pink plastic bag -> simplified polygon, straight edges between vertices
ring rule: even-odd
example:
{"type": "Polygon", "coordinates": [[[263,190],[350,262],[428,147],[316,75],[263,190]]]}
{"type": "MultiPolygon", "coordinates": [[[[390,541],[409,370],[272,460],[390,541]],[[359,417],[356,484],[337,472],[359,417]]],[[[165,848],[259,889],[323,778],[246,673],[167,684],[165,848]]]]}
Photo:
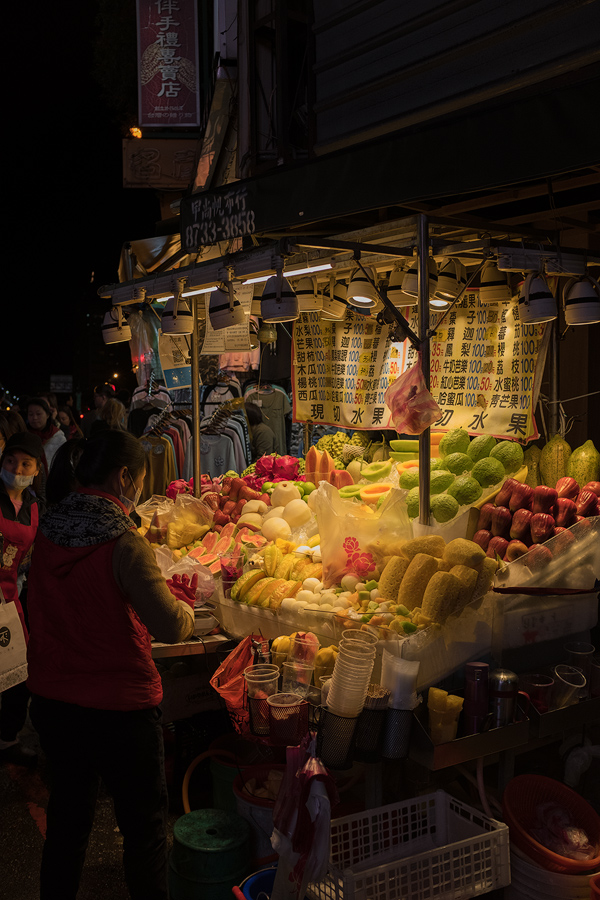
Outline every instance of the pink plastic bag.
{"type": "Polygon", "coordinates": [[[442,412],[426,386],[422,370],[421,356],[420,352],[417,362],[396,379],[386,390],[384,398],[386,404],[391,411],[394,427],[399,434],[419,435],[434,423],[442,417],[442,412]]]}

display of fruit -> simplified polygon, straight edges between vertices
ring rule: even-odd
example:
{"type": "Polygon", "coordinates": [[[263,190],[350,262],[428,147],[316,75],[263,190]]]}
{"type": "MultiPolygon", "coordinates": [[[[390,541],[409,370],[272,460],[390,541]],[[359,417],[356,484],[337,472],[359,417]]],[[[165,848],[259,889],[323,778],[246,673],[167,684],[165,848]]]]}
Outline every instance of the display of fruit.
{"type": "Polygon", "coordinates": [[[527,553],[531,546],[542,544],[584,518],[590,518],[599,514],[600,495],[594,490],[594,482],[581,488],[573,477],[563,476],[556,483],[556,488],[541,484],[534,488],[511,478],[506,479],[493,503],[486,503],[481,508],[473,540],[485,550],[487,556],[509,562],[527,553]]]}
{"type": "MultiPolygon", "coordinates": [[[[431,535],[395,544],[396,553],[388,557],[378,579],[362,582],[353,574],[344,575],[339,586],[325,589],[318,573],[305,567],[301,587],[280,599],[275,577],[269,576],[264,569],[244,574],[232,591],[232,596],[243,602],[276,608],[308,623],[313,615],[334,615],[344,627],[361,627],[376,631],[379,637],[408,635],[433,625],[443,625],[451,616],[459,616],[466,605],[488,592],[497,567],[496,561],[487,557],[480,546],[465,539],[457,539],[446,543],[441,536],[431,535]]],[[[273,646],[272,651],[286,653],[290,645],[281,637],[273,646]]],[[[320,662],[327,664],[325,652],[320,662]]],[[[266,564],[272,570],[272,559],[266,564]]]]}

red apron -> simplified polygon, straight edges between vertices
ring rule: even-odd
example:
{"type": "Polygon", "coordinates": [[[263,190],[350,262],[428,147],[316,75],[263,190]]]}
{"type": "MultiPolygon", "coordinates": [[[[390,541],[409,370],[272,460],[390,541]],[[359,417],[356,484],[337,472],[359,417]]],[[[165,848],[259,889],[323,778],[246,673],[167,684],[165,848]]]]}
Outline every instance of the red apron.
{"type": "Polygon", "coordinates": [[[26,525],[0,516],[0,532],[2,536],[0,559],[0,586],[7,601],[15,601],[26,639],[28,635],[21,604],[18,598],[17,580],[19,565],[34,542],[39,520],[37,503],[33,503],[31,507],[31,525],[26,525]]]}

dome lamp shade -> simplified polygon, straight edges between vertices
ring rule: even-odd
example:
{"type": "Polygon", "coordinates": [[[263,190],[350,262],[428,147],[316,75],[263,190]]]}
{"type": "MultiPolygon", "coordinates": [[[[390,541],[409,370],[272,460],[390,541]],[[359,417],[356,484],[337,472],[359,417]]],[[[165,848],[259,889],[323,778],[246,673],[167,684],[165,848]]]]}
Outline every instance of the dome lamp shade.
{"type": "Polygon", "coordinates": [[[243,324],[246,318],[244,310],[238,299],[235,296],[232,282],[220,284],[217,290],[212,292],[210,296],[209,307],[209,320],[213,330],[219,330],[236,325],[243,324]]]}
{"type": "Polygon", "coordinates": [[[299,306],[297,297],[290,284],[279,270],[275,275],[271,276],[266,282],[261,301],[261,317],[264,322],[272,323],[293,321],[299,319],[299,306]]]}
{"type": "Polygon", "coordinates": [[[435,291],[435,299],[447,301],[453,301],[458,297],[465,287],[467,279],[465,266],[458,260],[451,258],[445,261],[439,270],[437,287],[435,291]]]}
{"type": "Polygon", "coordinates": [[[173,298],[168,299],[162,314],[161,321],[161,329],[164,334],[191,334],[193,331],[193,318],[189,302],[183,299],[178,291],[173,298]]]}
{"type": "Polygon", "coordinates": [[[314,277],[306,276],[301,278],[296,287],[295,291],[298,301],[299,312],[321,311],[323,304],[322,296],[318,292],[317,283],[314,277]]]}
{"type": "Polygon", "coordinates": [[[581,278],[572,278],[568,280],[563,289],[563,294],[565,317],[566,324],[571,326],[591,324],[600,322],[600,286],[597,280],[586,275],[581,278]]]}
{"type": "Polygon", "coordinates": [[[379,297],[375,284],[376,279],[374,270],[367,266],[363,271],[360,267],[356,269],[351,278],[347,291],[347,302],[351,305],[357,307],[371,307],[375,305],[379,297]]]}
{"type": "Polygon", "coordinates": [[[485,264],[480,277],[480,288],[479,295],[481,304],[500,302],[510,302],[512,298],[512,293],[509,278],[506,272],[499,270],[497,264],[494,260],[488,260],[485,264]]]}
{"type": "Polygon", "coordinates": [[[131,328],[123,314],[122,307],[119,305],[107,311],[104,317],[102,327],[102,334],[105,345],[124,342],[131,340],[132,335],[131,328]]]}
{"type": "MultiPolygon", "coordinates": [[[[416,305],[418,298],[418,281],[419,259],[414,259],[406,274],[402,285],[402,289],[404,293],[413,298],[413,305],[416,305]]],[[[429,298],[433,297],[436,292],[438,284],[438,271],[436,262],[432,257],[428,257],[427,265],[429,276],[429,298]]]]}
{"type": "Polygon", "coordinates": [[[335,282],[332,278],[330,282],[329,292],[323,294],[322,309],[320,318],[327,321],[340,321],[344,319],[348,308],[348,304],[346,299],[347,293],[347,286],[341,281],[335,282]]]}
{"type": "Polygon", "coordinates": [[[556,301],[544,277],[538,273],[532,273],[527,276],[520,289],[518,301],[519,307],[519,315],[521,322],[529,324],[540,324],[557,318],[557,306],[556,301]]]}

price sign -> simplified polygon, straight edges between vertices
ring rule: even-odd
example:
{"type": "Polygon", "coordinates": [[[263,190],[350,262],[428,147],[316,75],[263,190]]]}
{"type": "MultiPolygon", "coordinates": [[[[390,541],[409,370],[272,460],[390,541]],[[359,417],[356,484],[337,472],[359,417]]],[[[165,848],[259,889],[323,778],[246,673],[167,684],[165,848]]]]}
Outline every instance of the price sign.
{"type": "Polygon", "coordinates": [[[380,327],[374,319],[349,311],[342,322],[325,321],[319,318],[318,313],[303,313],[294,326],[293,356],[294,398],[293,416],[295,422],[308,421],[361,430],[385,429],[391,427],[391,414],[384,401],[385,389],[405,367],[406,344],[391,344],[388,326],[380,327]]]}
{"type": "MultiPolygon", "coordinates": [[[[460,427],[474,435],[481,434],[521,441],[533,440],[539,436],[533,413],[539,392],[550,330],[544,325],[531,325],[520,322],[518,301],[508,304],[480,304],[479,291],[470,289],[449,313],[432,316],[432,329],[435,333],[430,352],[430,391],[444,414],[435,427],[450,429],[460,427]]],[[[417,313],[412,309],[410,325],[417,329],[417,313]]],[[[417,357],[411,347],[406,357],[410,363],[417,357]]]]}

